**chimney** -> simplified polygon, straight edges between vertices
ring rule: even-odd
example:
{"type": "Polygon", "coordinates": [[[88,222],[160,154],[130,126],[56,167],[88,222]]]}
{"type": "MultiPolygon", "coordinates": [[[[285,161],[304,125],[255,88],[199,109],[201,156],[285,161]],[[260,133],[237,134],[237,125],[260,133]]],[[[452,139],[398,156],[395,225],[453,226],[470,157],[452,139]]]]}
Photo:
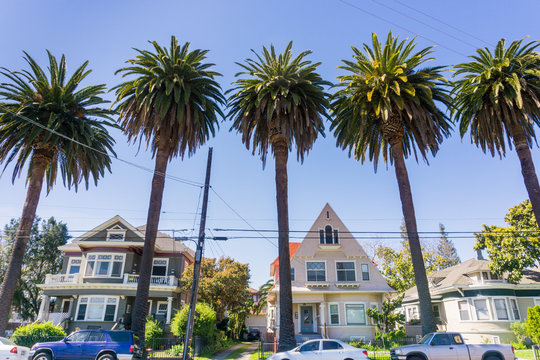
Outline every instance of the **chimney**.
{"type": "Polygon", "coordinates": [[[482,250],[478,249],[476,249],[476,254],[477,254],[476,256],[477,260],[485,260],[482,253],[482,250]]]}

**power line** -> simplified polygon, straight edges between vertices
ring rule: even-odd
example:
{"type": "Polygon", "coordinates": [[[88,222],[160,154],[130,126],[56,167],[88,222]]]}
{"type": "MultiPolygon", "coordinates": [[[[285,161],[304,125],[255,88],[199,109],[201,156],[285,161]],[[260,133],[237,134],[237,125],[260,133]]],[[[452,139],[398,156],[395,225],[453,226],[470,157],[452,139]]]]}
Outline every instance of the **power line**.
{"type": "Polygon", "coordinates": [[[337,0],[340,2],[348,6],[356,9],[380,20],[391,24],[397,27],[409,32],[413,34],[417,34],[417,36],[429,41],[439,46],[457,54],[464,57],[469,56],[458,51],[444,45],[425,36],[420,34],[394,22],[389,20],[374,13],[364,9],[356,5],[344,0],[337,0]]]}
{"type": "Polygon", "coordinates": [[[10,113],[15,116],[51,133],[77,144],[88,149],[107,156],[111,156],[112,158],[145,171],[182,183],[188,185],[200,187],[203,184],[191,180],[185,179],[172,175],[159,172],[137,164],[133,162],[120,158],[115,154],[110,154],[106,152],[92,147],[79,141],[69,137],[45,126],[23,115],[17,113],[1,105],[0,104],[0,108],[10,113]]]}
{"type": "Polygon", "coordinates": [[[417,9],[411,6],[410,5],[399,0],[393,0],[396,2],[412,10],[417,12],[438,22],[444,25],[453,29],[454,30],[466,35],[487,45],[493,47],[494,45],[488,42],[487,42],[480,38],[459,28],[454,26],[427,13],[417,9]]]}
{"type": "MultiPolygon", "coordinates": [[[[483,233],[491,233],[498,234],[505,233],[512,234],[516,232],[531,233],[533,234],[536,233],[540,234],[540,229],[538,230],[518,230],[514,231],[510,230],[506,231],[489,232],[479,231],[444,231],[445,234],[469,234],[482,232],[483,233]]],[[[214,228],[213,231],[236,232],[252,232],[254,231],[260,233],[264,232],[267,233],[281,232],[277,229],[239,229],[235,228],[229,229],[214,228]]],[[[403,234],[403,231],[347,231],[345,232],[340,232],[340,234],[344,233],[359,234],[403,234]]],[[[319,234],[322,229],[320,230],[288,230],[289,233],[315,233],[319,234]]],[[[417,231],[416,233],[420,235],[423,234],[443,234],[439,231],[417,231]]]]}

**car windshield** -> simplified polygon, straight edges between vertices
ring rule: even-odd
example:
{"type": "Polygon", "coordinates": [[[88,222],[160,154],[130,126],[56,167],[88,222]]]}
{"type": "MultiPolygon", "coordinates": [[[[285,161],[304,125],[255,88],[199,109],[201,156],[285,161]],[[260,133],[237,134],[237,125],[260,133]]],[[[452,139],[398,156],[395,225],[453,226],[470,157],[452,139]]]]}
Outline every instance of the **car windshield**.
{"type": "Polygon", "coordinates": [[[428,334],[427,334],[423,337],[422,338],[418,343],[419,344],[426,344],[432,336],[434,334],[430,333],[428,334]]]}
{"type": "Polygon", "coordinates": [[[0,338],[0,344],[7,345],[16,345],[16,344],[5,338],[1,337],[0,338]]]}

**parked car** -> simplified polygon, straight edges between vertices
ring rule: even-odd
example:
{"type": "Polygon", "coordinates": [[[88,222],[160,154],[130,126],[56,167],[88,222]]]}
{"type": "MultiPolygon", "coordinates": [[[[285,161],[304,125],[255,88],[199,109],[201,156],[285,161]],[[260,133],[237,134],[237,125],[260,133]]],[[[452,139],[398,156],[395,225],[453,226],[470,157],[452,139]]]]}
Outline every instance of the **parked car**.
{"type": "Polygon", "coordinates": [[[93,330],[87,330],[74,332],[62,340],[57,342],[37,343],[30,350],[28,360],[60,360],[64,359],[113,360],[129,360],[140,357],[141,352],[136,344],[136,337],[129,331],[93,330]]]}
{"type": "Polygon", "coordinates": [[[304,343],[292,350],[275,354],[268,357],[267,360],[294,360],[298,359],[307,360],[343,360],[347,359],[354,360],[368,360],[367,351],[364,349],[359,349],[339,340],[325,339],[323,340],[311,340],[304,343]]]}
{"type": "Polygon", "coordinates": [[[6,338],[0,336],[0,360],[27,360],[30,349],[27,347],[19,346],[12,342],[6,338]]]}
{"type": "Polygon", "coordinates": [[[247,336],[247,340],[250,341],[255,340],[259,340],[261,335],[259,329],[249,329],[247,336]]]}
{"type": "Polygon", "coordinates": [[[441,360],[445,359],[464,360],[515,360],[514,348],[510,345],[499,345],[495,344],[481,345],[466,345],[460,333],[454,333],[438,332],[428,334],[423,337],[418,344],[398,347],[391,350],[391,360],[441,360]]]}

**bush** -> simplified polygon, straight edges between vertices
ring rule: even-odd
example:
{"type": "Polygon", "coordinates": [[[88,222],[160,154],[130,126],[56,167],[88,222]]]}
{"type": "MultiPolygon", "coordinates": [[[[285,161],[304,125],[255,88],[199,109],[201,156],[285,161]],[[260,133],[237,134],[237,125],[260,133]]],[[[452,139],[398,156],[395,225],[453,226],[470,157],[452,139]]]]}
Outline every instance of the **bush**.
{"type": "Polygon", "coordinates": [[[160,341],[163,336],[163,329],[161,323],[153,318],[152,316],[148,316],[146,320],[145,333],[145,343],[151,348],[157,348],[161,345],[160,341]]]}
{"type": "Polygon", "coordinates": [[[32,347],[37,342],[60,340],[66,336],[66,334],[60,326],[54,326],[52,322],[46,322],[42,323],[33,323],[19,327],[15,331],[11,339],[15,343],[20,346],[32,347]]]}
{"type": "Polygon", "coordinates": [[[510,326],[517,340],[517,343],[521,344],[526,345],[527,335],[527,333],[526,324],[518,321],[519,322],[512,322],[510,326]]]}
{"type": "Polygon", "coordinates": [[[526,344],[523,342],[512,342],[511,344],[514,348],[516,350],[526,350],[528,348],[526,344]]]}
{"type": "Polygon", "coordinates": [[[538,305],[532,308],[528,308],[526,324],[526,332],[528,337],[536,344],[540,344],[540,307],[538,305]]]}
{"type": "MultiPolygon", "coordinates": [[[[193,334],[194,336],[199,335],[209,340],[213,339],[216,318],[216,314],[212,307],[204,303],[197,303],[194,323],[193,334]]],[[[181,337],[185,336],[189,311],[189,306],[185,305],[181,310],[177,312],[171,322],[171,332],[175,335],[181,337]]]]}

